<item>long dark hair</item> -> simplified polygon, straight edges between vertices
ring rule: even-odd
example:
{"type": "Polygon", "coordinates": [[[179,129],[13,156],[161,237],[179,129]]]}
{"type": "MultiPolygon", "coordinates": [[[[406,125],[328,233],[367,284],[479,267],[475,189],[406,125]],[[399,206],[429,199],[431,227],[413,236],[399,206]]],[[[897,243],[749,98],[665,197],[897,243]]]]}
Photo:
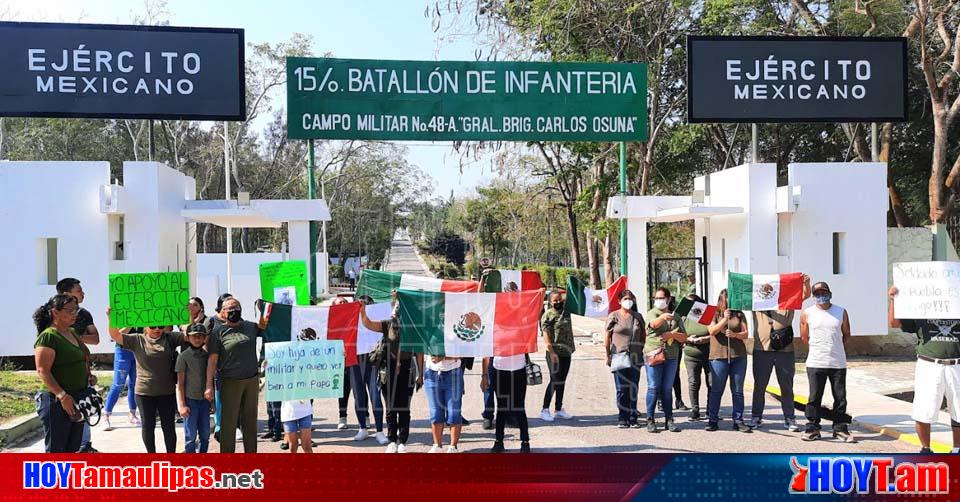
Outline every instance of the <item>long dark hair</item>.
{"type": "Polygon", "coordinates": [[[633,298],[634,305],[630,310],[634,312],[639,312],[637,305],[636,296],[628,289],[623,289],[618,295],[618,300],[622,300],[624,297],[629,295],[632,300],[633,298]]]}
{"type": "Polygon", "coordinates": [[[665,287],[658,287],[655,292],[661,292],[665,294],[669,299],[667,307],[667,311],[672,312],[675,308],[675,299],[669,289],[665,287]]]}
{"type": "Polygon", "coordinates": [[[196,297],[192,297],[188,300],[196,303],[200,306],[202,314],[203,313],[205,313],[205,307],[204,303],[201,298],[194,296],[196,297]]]}
{"type": "Polygon", "coordinates": [[[724,316],[724,312],[728,309],[728,293],[727,289],[722,289],[718,295],[717,306],[714,319],[714,322],[718,322],[724,316]]]}
{"type": "Polygon", "coordinates": [[[216,305],[216,312],[218,313],[222,310],[222,306],[224,302],[228,299],[233,298],[233,295],[229,293],[225,293],[221,295],[218,298],[216,305]]]}
{"type": "Polygon", "coordinates": [[[72,295],[66,294],[57,294],[50,298],[47,302],[36,309],[32,316],[38,334],[50,327],[53,323],[53,309],[61,310],[71,303],[77,304],[77,300],[72,295]]]}

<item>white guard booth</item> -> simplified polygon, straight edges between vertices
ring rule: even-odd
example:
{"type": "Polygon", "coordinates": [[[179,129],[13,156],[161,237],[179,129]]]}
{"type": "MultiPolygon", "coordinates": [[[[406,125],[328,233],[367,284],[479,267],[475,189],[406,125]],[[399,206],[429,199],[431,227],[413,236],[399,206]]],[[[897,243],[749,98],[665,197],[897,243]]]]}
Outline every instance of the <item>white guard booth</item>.
{"type": "Polygon", "coordinates": [[[832,287],[835,303],[848,309],[853,335],[886,335],[887,241],[886,215],[888,207],[886,163],[797,163],[788,165],[786,185],[778,186],[776,164],[761,163],[742,165],[695,178],[693,196],[665,196],[615,197],[608,200],[607,217],[628,220],[628,282],[642,305],[649,305],[648,290],[647,223],[695,220],[696,255],[706,263],[708,301],[714,305],[720,291],[727,286],[728,272],[763,274],[801,272],[809,274],[813,282],[825,281],[832,287]]]}

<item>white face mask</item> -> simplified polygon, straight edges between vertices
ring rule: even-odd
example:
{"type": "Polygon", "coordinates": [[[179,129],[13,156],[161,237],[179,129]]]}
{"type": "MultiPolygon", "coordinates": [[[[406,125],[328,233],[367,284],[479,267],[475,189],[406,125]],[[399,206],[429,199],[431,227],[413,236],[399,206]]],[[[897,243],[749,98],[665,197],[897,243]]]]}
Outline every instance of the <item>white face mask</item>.
{"type": "Polygon", "coordinates": [[[668,307],[668,303],[667,299],[655,299],[654,302],[654,308],[658,309],[659,310],[664,310],[668,307]]]}
{"type": "Polygon", "coordinates": [[[632,309],[634,305],[634,301],[629,299],[628,299],[621,301],[621,305],[624,309],[628,310],[632,309]]]}

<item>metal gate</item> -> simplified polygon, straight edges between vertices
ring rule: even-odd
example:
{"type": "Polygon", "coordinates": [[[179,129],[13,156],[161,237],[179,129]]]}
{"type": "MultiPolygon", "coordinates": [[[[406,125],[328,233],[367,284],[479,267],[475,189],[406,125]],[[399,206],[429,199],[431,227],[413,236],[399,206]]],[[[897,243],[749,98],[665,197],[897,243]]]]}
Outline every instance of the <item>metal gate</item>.
{"type": "Polygon", "coordinates": [[[692,293],[696,293],[702,298],[706,298],[706,285],[702,278],[706,275],[703,260],[699,257],[681,257],[677,258],[653,258],[653,269],[649,283],[649,298],[653,299],[655,290],[663,286],[669,289],[675,298],[682,298],[692,293]]]}

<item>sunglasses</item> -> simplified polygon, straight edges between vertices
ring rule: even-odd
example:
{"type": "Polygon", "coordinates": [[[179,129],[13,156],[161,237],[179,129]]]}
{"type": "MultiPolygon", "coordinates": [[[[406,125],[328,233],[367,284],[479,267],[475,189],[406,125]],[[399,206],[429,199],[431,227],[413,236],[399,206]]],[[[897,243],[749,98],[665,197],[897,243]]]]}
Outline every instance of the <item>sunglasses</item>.
{"type": "Polygon", "coordinates": [[[163,326],[149,326],[148,329],[157,330],[163,329],[163,326]]]}

